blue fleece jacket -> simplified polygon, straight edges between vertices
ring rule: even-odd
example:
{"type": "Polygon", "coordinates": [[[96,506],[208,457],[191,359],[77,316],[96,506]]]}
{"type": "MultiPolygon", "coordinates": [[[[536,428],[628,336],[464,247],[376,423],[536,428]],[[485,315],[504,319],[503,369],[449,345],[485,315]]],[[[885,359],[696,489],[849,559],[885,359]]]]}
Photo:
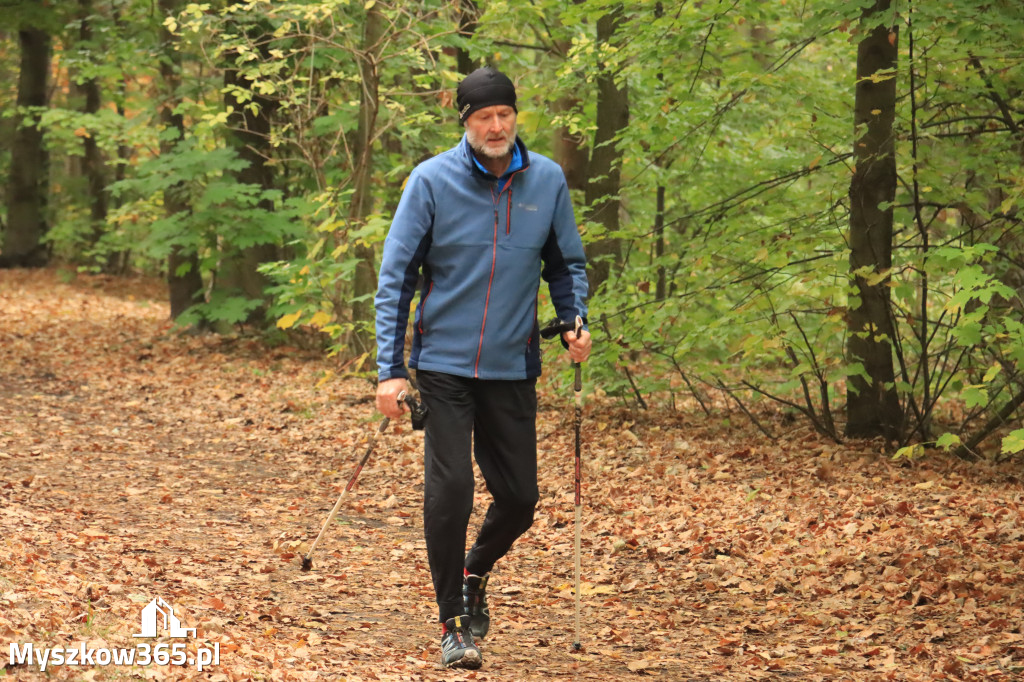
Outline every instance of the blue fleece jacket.
{"type": "Polygon", "coordinates": [[[516,140],[517,154],[504,178],[489,174],[476,162],[465,135],[459,145],[418,165],[410,175],[385,242],[375,303],[379,379],[408,377],[404,356],[407,320],[418,282],[421,294],[414,321],[414,332],[409,367],[475,378],[513,380],[539,376],[541,368],[537,314],[537,296],[541,279],[546,280],[557,315],[564,321],[586,316],[587,282],[584,251],[577,230],[566,182],[560,167],[548,158],[530,153],[520,139],[516,140]]]}

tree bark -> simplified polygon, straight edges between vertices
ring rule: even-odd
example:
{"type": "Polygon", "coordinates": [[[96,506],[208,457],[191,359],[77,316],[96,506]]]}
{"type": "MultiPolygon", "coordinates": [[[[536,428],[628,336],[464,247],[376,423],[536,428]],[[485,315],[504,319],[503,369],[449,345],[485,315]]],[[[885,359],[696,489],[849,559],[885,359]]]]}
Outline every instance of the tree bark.
{"type": "MultiPolygon", "coordinates": [[[[162,58],[160,62],[160,71],[166,91],[165,99],[160,106],[160,119],[165,128],[174,129],[179,133],[175,141],[164,136],[161,140],[160,149],[161,154],[173,153],[176,142],[184,137],[185,131],[183,116],[175,110],[180,101],[179,96],[181,61],[180,53],[175,49],[174,37],[165,27],[161,27],[162,58]]],[[[203,288],[198,257],[194,250],[186,250],[174,245],[168,257],[167,272],[171,318],[176,319],[186,310],[198,301],[203,288]]],[[[164,201],[165,213],[170,216],[191,211],[184,183],[180,181],[164,190],[164,201]]],[[[177,13],[181,0],[159,0],[159,7],[162,17],[172,16],[177,13]]]]}
{"type": "MultiPolygon", "coordinates": [[[[479,10],[475,0],[459,0],[459,35],[469,40],[475,32],[478,25],[479,10]]],[[[456,53],[457,71],[463,75],[468,75],[477,68],[477,63],[471,58],[468,50],[462,47],[458,47],[456,53]]]]}
{"type": "MultiPolygon", "coordinates": [[[[664,256],[665,244],[664,224],[665,220],[665,201],[666,187],[659,184],[656,189],[656,202],[654,226],[654,259],[658,262],[657,269],[657,279],[655,287],[655,300],[664,300],[667,294],[667,284],[666,269],[661,261],[664,256]]],[[[658,1],[655,6],[655,19],[660,20],[664,14],[663,2],[658,1]]],[[[664,87],[664,72],[658,71],[657,78],[660,84],[664,87]]]]}
{"type": "MultiPolygon", "coordinates": [[[[258,93],[253,87],[253,82],[238,70],[233,61],[236,55],[230,52],[226,56],[224,75],[224,103],[229,112],[228,123],[232,133],[234,146],[246,166],[235,173],[235,180],[240,184],[252,185],[260,190],[271,190],[274,185],[273,168],[267,163],[272,153],[270,139],[274,101],[258,93]],[[245,98],[238,95],[238,89],[247,91],[245,98]]],[[[223,260],[218,270],[216,288],[240,293],[250,299],[263,299],[269,280],[257,270],[260,264],[279,259],[279,250],[274,243],[252,245],[238,250],[229,247],[230,256],[223,260]]],[[[264,27],[260,25],[248,30],[248,36],[265,61],[270,59],[264,27]]],[[[265,310],[257,309],[250,315],[249,322],[255,323],[263,318],[265,310]]],[[[266,211],[273,211],[274,207],[270,201],[264,199],[258,207],[266,211]]]]}
{"type": "MultiPolygon", "coordinates": [[[[378,59],[384,27],[384,16],[373,6],[367,11],[360,55],[360,81],[362,85],[359,114],[359,122],[353,147],[353,181],[354,189],[348,215],[350,229],[361,226],[373,211],[373,196],[371,189],[373,166],[373,141],[379,107],[379,86],[378,59]]],[[[353,253],[358,259],[353,283],[354,293],[351,311],[353,326],[347,345],[354,356],[364,353],[371,353],[376,343],[372,328],[373,312],[372,298],[377,286],[375,249],[371,246],[356,242],[353,253]]]]}
{"type": "MultiPolygon", "coordinates": [[[[582,133],[573,133],[566,124],[555,129],[553,144],[553,158],[561,166],[569,188],[575,190],[585,190],[587,182],[588,149],[585,144],[585,139],[582,133]]],[[[555,109],[557,114],[567,114],[577,110],[580,104],[580,98],[571,92],[566,92],[555,101],[555,109]]],[[[561,40],[556,45],[557,52],[563,55],[568,54],[572,43],[567,40],[561,40]]]]}
{"type": "MultiPolygon", "coordinates": [[[[86,183],[91,226],[90,242],[94,245],[100,240],[106,231],[108,208],[107,175],[103,156],[95,137],[95,132],[91,131],[83,139],[83,153],[81,165],[81,171],[86,183]]],[[[101,109],[101,93],[98,79],[90,77],[77,84],[76,88],[83,99],[82,112],[91,115],[95,114],[101,109]]],[[[85,47],[90,47],[93,39],[92,25],[93,0],[79,0],[79,41],[85,47]]],[[[108,259],[103,263],[104,271],[110,272],[116,269],[116,259],[108,259]]]]}
{"type": "MultiPolygon", "coordinates": [[[[868,377],[852,376],[848,380],[846,436],[864,438],[881,436],[891,440],[899,437],[903,421],[895,380],[892,340],[895,334],[892,314],[888,273],[892,263],[893,211],[891,206],[897,186],[894,131],[896,97],[897,29],[875,25],[858,46],[855,100],[855,129],[859,134],[854,143],[856,166],[850,188],[850,270],[859,304],[851,304],[848,317],[847,362],[862,364],[868,377]]],[[[889,0],[876,0],[874,7],[865,11],[865,20],[891,13],[889,0]]]]}
{"type": "MultiPolygon", "coordinates": [[[[588,181],[585,193],[586,204],[589,208],[588,220],[602,225],[611,236],[590,243],[587,248],[587,255],[591,270],[590,286],[592,294],[608,279],[613,264],[618,264],[621,257],[621,239],[613,235],[619,228],[621,155],[614,144],[618,134],[628,125],[629,117],[628,89],[625,83],[616,84],[614,69],[605,64],[597,81],[598,88],[596,121],[597,127],[588,167],[588,181]]],[[[600,45],[613,44],[624,23],[622,5],[617,5],[597,21],[597,40],[600,45]]]]}
{"type": "MultiPolygon", "coordinates": [[[[37,124],[38,112],[24,114],[32,123],[18,125],[13,135],[7,193],[7,224],[3,236],[0,266],[11,267],[41,267],[49,261],[49,253],[42,241],[48,229],[47,216],[49,185],[48,155],[44,145],[44,132],[37,124]]],[[[51,52],[51,38],[45,31],[33,28],[19,30],[20,60],[17,100],[19,110],[30,107],[45,107],[47,102],[51,52]]]]}

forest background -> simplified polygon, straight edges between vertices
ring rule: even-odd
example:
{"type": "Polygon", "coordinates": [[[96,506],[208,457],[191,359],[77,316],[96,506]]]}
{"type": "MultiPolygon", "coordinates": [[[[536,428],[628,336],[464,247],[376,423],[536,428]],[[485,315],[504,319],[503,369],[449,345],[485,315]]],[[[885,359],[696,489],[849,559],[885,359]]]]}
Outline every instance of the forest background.
{"type": "Polygon", "coordinates": [[[734,405],[769,439],[798,419],[825,438],[883,437],[896,458],[915,459],[937,446],[967,458],[1009,458],[1022,451],[1024,232],[1019,228],[1024,180],[1024,9],[1015,0],[919,2],[880,0],[665,2],[428,0],[423,2],[100,0],[61,2],[1,0],[5,18],[0,38],[0,262],[7,267],[67,266],[94,273],[165,276],[171,314],[182,326],[228,333],[239,327],[325,349],[336,376],[373,376],[372,301],[380,249],[405,179],[415,164],[455,144],[461,135],[451,100],[460,77],[482,64],[498,66],[518,83],[520,134],[532,149],[555,158],[565,170],[592,268],[591,328],[596,340],[587,387],[633,408],[734,405]]]}

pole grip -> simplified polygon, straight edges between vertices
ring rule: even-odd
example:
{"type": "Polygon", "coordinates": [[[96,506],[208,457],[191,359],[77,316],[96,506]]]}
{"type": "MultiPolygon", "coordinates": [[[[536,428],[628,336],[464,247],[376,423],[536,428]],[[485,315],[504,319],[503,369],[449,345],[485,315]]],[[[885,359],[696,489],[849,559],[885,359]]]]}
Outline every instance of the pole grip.
{"type": "MultiPolygon", "coordinates": [[[[573,364],[575,371],[574,386],[574,390],[577,394],[577,401],[579,397],[578,395],[582,390],[582,374],[581,363],[575,361],[573,364]]],[[[574,323],[574,335],[578,338],[583,327],[583,321],[580,316],[576,316],[574,323]]]]}

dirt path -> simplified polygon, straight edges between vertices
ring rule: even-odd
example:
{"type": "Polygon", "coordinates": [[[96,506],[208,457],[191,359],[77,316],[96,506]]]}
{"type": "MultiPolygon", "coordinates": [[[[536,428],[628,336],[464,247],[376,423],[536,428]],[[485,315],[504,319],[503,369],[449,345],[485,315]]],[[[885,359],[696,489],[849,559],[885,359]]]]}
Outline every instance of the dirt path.
{"type": "MultiPolygon", "coordinates": [[[[573,655],[571,444],[567,437],[567,401],[545,392],[542,397],[542,498],[535,526],[493,577],[493,633],[484,644],[485,668],[469,674],[441,670],[432,592],[421,533],[420,436],[401,423],[389,430],[315,557],[312,573],[298,571],[302,555],[351,472],[374,419],[368,381],[322,381],[330,363],[293,348],[268,349],[249,339],[177,337],[168,327],[160,293],[147,283],[79,277],[65,283],[57,272],[0,271],[0,674],[16,679],[413,680],[619,679],[636,675],[669,680],[1011,680],[1024,673],[1022,485],[1011,471],[941,462],[898,468],[868,450],[830,446],[796,429],[787,441],[770,446],[725,419],[677,413],[632,414],[592,395],[588,401],[583,654],[573,655]],[[10,647],[132,649],[141,642],[188,642],[188,655],[218,646],[220,662],[201,673],[192,665],[56,665],[47,670],[10,659],[10,647]],[[159,596],[196,638],[137,639],[145,606],[159,596]]],[[[487,502],[478,481],[477,518],[487,502]]]]}

